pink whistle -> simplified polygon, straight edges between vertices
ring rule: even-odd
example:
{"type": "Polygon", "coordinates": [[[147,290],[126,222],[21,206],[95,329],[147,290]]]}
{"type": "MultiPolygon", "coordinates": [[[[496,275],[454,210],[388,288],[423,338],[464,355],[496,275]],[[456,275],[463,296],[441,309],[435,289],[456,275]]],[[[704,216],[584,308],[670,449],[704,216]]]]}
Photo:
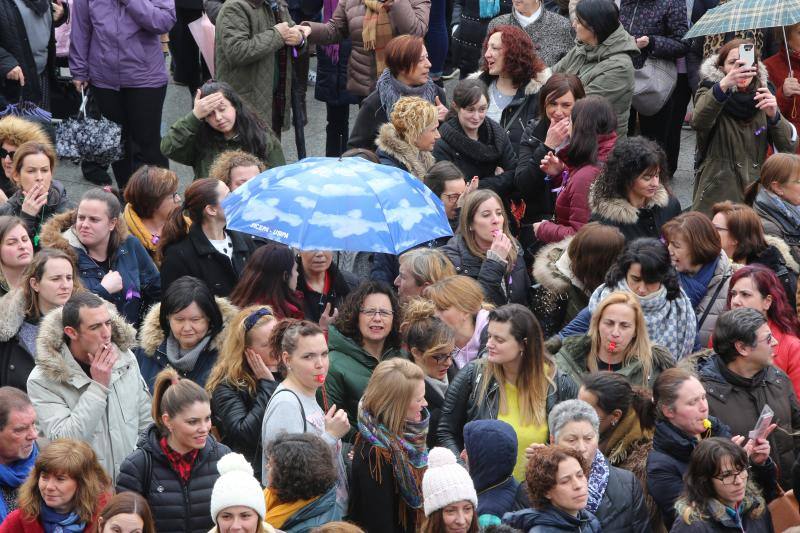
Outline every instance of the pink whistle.
{"type": "Polygon", "coordinates": [[[496,230],[492,230],[492,234],[495,238],[500,232],[500,230],[498,229],[494,229],[496,230]]]}
{"type": "Polygon", "coordinates": [[[324,383],[325,381],[325,375],[317,375],[316,377],[315,375],[315,380],[319,383],[324,383]]]}
{"type": "Polygon", "coordinates": [[[608,345],[608,350],[611,352],[615,352],[617,347],[617,345],[615,341],[610,341],[608,345]]]}

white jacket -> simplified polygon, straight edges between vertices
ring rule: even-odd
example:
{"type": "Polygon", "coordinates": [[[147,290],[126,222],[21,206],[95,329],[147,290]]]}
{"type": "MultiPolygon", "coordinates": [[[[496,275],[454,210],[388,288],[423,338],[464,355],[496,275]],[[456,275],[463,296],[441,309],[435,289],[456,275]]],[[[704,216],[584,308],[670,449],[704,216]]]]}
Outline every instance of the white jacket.
{"type": "Polygon", "coordinates": [[[38,417],[40,427],[45,437],[52,440],[63,438],[82,440],[91,445],[103,466],[116,485],[116,478],[123,460],[135,449],[139,434],[152,422],[150,396],[131,348],[135,346],[135,329],[121,318],[114,307],[107,304],[112,320],[112,341],[120,355],[113,369],[110,384],[108,388],[92,380],[77,363],[64,340],[61,308],[54,309],[42,319],[36,343],[37,349],[36,365],[27,381],[28,393],[38,417]]]}

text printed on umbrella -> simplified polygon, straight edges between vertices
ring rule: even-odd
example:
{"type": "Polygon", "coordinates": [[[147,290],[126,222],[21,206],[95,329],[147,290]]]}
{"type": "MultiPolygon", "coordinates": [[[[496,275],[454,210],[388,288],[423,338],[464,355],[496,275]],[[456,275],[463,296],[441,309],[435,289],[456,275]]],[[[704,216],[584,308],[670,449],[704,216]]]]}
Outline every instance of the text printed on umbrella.
{"type": "Polygon", "coordinates": [[[287,239],[289,236],[288,232],[275,228],[271,228],[258,223],[251,223],[250,226],[252,229],[278,237],[282,238],[287,239]]]}

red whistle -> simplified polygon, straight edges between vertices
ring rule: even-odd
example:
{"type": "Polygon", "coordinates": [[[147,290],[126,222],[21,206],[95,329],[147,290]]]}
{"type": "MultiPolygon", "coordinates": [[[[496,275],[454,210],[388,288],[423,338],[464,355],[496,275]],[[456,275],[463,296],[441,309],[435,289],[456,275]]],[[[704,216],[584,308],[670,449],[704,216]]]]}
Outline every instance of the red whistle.
{"type": "Polygon", "coordinates": [[[315,375],[315,380],[319,383],[324,383],[325,381],[325,375],[317,375],[316,377],[315,375]]]}
{"type": "Polygon", "coordinates": [[[612,352],[616,351],[617,345],[615,341],[610,341],[608,345],[608,349],[611,353],[612,352]]]}

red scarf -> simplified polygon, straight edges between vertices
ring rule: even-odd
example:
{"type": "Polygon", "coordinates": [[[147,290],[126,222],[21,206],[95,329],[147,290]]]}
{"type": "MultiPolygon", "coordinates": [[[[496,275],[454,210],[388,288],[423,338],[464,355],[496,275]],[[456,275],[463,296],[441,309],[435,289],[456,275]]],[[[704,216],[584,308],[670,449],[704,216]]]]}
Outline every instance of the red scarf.
{"type": "Polygon", "coordinates": [[[161,437],[160,444],[162,450],[166,456],[173,470],[177,473],[184,484],[188,482],[194,462],[195,462],[200,450],[194,449],[186,454],[182,454],[174,450],[168,445],[166,437],[161,437]]]}

